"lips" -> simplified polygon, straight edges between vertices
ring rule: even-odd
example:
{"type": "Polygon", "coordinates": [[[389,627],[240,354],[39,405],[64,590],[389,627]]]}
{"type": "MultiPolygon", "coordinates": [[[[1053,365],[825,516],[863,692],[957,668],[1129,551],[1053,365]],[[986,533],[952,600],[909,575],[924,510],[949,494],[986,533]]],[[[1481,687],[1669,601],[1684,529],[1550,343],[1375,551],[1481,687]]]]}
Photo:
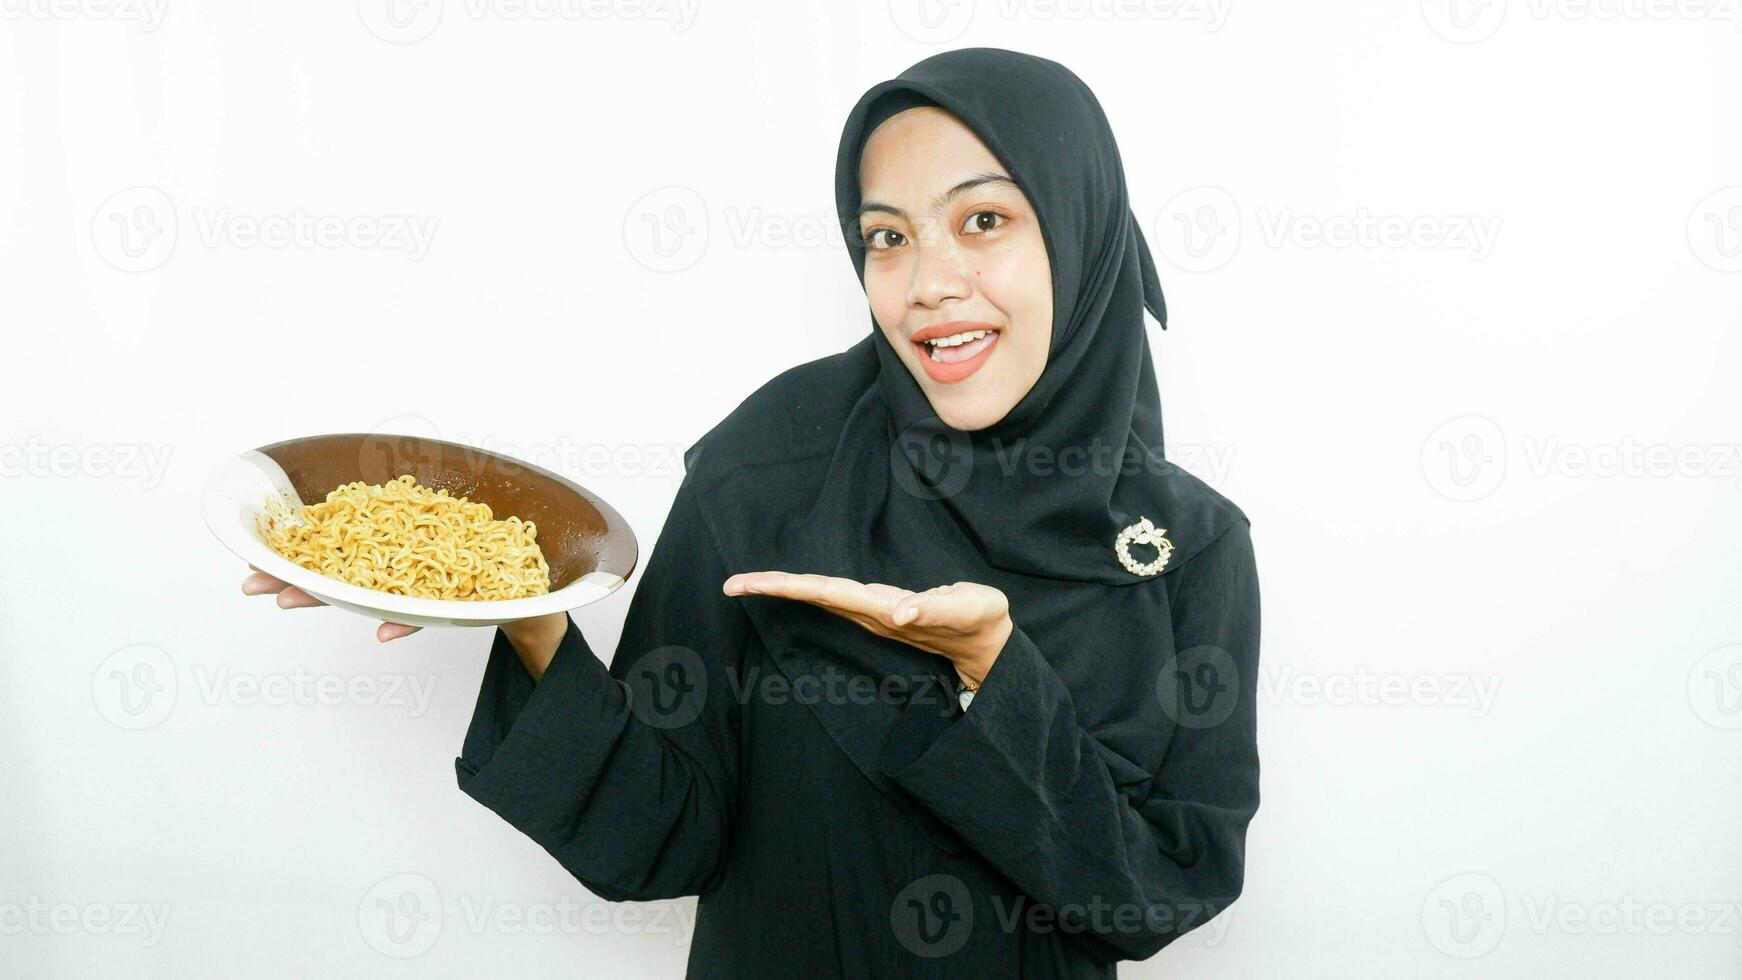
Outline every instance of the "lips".
{"type": "Polygon", "coordinates": [[[929,376],[940,383],[956,383],[975,373],[989,358],[1001,335],[1000,328],[980,321],[954,321],[947,323],[929,326],[915,332],[909,340],[914,346],[920,363],[929,376]],[[970,334],[985,331],[984,336],[946,347],[936,347],[928,341],[960,334],[970,334]]]}

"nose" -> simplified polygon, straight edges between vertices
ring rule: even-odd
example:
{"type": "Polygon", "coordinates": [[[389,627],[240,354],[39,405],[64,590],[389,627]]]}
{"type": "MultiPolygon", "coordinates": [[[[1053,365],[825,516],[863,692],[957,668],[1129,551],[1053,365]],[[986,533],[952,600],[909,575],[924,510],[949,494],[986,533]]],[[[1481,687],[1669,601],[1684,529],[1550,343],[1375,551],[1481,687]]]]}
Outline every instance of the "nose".
{"type": "Polygon", "coordinates": [[[973,287],[966,267],[965,256],[949,236],[932,234],[921,238],[942,239],[931,241],[915,241],[914,246],[915,259],[907,299],[909,307],[937,308],[949,299],[968,299],[973,287]]]}

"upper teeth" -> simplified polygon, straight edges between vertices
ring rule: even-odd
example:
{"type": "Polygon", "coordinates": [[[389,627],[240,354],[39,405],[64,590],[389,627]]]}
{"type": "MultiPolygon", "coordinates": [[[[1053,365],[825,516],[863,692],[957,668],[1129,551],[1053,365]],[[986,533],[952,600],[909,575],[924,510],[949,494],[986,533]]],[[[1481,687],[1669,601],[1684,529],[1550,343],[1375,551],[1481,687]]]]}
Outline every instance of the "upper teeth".
{"type": "Polygon", "coordinates": [[[924,342],[937,347],[948,347],[960,345],[985,336],[991,331],[982,329],[955,334],[945,337],[930,339],[924,342]]]}

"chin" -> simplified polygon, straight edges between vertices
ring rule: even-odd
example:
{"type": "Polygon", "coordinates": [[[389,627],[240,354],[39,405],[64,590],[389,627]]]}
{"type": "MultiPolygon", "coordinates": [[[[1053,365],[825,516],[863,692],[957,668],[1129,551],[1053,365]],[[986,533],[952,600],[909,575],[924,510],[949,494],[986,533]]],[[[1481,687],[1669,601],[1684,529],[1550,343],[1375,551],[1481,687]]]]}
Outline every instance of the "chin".
{"type": "Polygon", "coordinates": [[[941,405],[934,403],[933,407],[941,421],[952,428],[963,431],[974,431],[988,427],[996,423],[1007,414],[1010,406],[994,409],[986,406],[972,405],[959,406],[946,403],[941,405]]]}

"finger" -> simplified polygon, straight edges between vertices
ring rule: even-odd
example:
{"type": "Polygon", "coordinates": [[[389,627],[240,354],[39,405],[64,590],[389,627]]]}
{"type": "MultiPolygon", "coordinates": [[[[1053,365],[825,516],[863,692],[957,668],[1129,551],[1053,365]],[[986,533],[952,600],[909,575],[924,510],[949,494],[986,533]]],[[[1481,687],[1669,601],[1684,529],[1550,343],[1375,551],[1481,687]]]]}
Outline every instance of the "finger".
{"type": "Polygon", "coordinates": [[[891,615],[891,619],[894,624],[900,626],[908,626],[925,625],[921,621],[925,606],[925,600],[919,596],[915,596],[899,601],[891,615]]]}
{"type": "Polygon", "coordinates": [[[377,630],[378,641],[383,643],[418,632],[421,627],[389,622],[382,622],[377,630]]]}
{"type": "Polygon", "coordinates": [[[965,628],[973,624],[978,614],[977,600],[970,593],[958,590],[953,586],[941,586],[903,598],[891,612],[891,622],[900,627],[965,628]]]}
{"type": "Polygon", "coordinates": [[[286,586],[278,594],[277,604],[281,608],[287,609],[317,606],[325,606],[325,602],[310,595],[299,588],[292,586],[286,586]]]}
{"type": "Polygon", "coordinates": [[[897,603],[891,614],[891,620],[895,625],[907,627],[936,625],[941,620],[947,618],[941,614],[949,611],[945,607],[949,599],[948,595],[935,588],[924,593],[915,594],[904,598],[897,603]]]}
{"type": "Polygon", "coordinates": [[[256,570],[254,574],[247,576],[242,582],[242,592],[247,595],[257,595],[281,592],[288,584],[267,573],[256,570]]]}
{"type": "Polygon", "coordinates": [[[741,592],[788,597],[828,607],[834,610],[856,612],[880,617],[887,614],[890,603],[864,584],[851,579],[807,573],[790,573],[779,570],[737,574],[727,581],[728,588],[734,584],[733,580],[743,578],[737,585],[741,592]]]}

